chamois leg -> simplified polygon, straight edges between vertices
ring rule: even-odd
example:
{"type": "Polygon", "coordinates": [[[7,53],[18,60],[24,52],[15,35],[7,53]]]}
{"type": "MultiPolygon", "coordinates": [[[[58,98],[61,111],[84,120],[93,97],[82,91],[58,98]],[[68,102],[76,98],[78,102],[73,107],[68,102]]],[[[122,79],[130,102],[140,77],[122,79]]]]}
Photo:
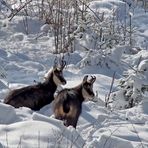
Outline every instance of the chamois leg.
{"type": "Polygon", "coordinates": [[[72,125],[70,126],[73,126],[75,129],[77,124],[78,118],[67,117],[64,121],[64,125],[68,127],[68,126],[72,125]]]}

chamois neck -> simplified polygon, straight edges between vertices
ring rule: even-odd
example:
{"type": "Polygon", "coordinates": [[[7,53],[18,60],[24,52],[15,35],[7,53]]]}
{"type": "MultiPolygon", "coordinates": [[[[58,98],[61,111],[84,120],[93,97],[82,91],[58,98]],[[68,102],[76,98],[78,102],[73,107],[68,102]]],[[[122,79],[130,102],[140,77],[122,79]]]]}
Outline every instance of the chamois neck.
{"type": "Polygon", "coordinates": [[[75,90],[79,96],[79,98],[81,101],[82,103],[84,100],[84,98],[82,94],[82,84],[79,84],[79,85],[73,88],[73,90],[75,90]]]}
{"type": "Polygon", "coordinates": [[[73,88],[73,89],[77,91],[81,91],[82,89],[82,84],[79,84],[79,85],[73,88]]]}
{"type": "Polygon", "coordinates": [[[54,90],[54,87],[56,91],[57,87],[57,86],[53,80],[53,71],[51,71],[45,79],[44,84],[48,86],[49,87],[53,88],[54,90]]]}

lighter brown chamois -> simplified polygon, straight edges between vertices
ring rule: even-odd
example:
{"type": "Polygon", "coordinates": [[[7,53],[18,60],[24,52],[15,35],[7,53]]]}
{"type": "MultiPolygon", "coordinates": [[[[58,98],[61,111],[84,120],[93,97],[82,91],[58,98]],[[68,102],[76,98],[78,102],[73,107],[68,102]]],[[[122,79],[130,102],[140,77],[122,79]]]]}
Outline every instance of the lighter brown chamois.
{"type": "Polygon", "coordinates": [[[95,76],[91,76],[91,78],[92,79],[88,80],[88,76],[89,75],[85,76],[82,82],[82,83],[77,86],[73,88],[66,88],[60,91],[57,95],[54,101],[54,107],[53,105],[54,114],[56,119],[63,120],[65,126],[70,126],[70,125],[76,128],[78,119],[81,113],[82,107],[82,103],[83,101],[92,100],[94,97],[95,96],[93,90],[93,83],[95,82],[96,78],[95,76]]]}

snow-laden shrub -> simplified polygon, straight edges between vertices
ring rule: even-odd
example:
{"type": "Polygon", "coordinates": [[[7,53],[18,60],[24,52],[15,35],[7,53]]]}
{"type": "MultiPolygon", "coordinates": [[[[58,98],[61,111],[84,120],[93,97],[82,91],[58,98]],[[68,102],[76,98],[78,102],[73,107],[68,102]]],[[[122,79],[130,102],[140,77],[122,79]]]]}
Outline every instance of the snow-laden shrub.
{"type": "Polygon", "coordinates": [[[121,57],[123,52],[123,48],[121,47],[116,47],[116,48],[105,50],[89,50],[85,56],[78,64],[78,66],[82,68],[82,67],[89,66],[94,66],[94,65],[102,67],[106,67],[110,69],[114,69],[118,68],[118,70],[120,65],[121,59],[121,57]]]}
{"type": "Polygon", "coordinates": [[[8,2],[5,1],[5,0],[0,0],[0,14],[2,14],[2,16],[0,16],[0,19],[1,17],[3,18],[8,17],[9,14],[11,13],[11,6],[9,5],[8,2]],[[3,17],[2,17],[3,16],[3,17]]]}
{"type": "Polygon", "coordinates": [[[125,77],[120,80],[120,85],[119,83],[120,88],[119,90],[112,93],[110,98],[113,102],[112,104],[112,108],[122,109],[129,108],[130,108],[136,105],[144,99],[148,99],[147,95],[145,94],[148,94],[148,60],[144,60],[142,61],[141,61],[137,69],[138,70],[132,70],[127,73],[125,77]]]}
{"type": "Polygon", "coordinates": [[[129,43],[129,34],[128,28],[123,28],[130,26],[127,24],[123,24],[129,21],[125,21],[128,17],[129,5],[128,7],[127,3],[120,0],[114,1],[115,0],[95,1],[86,0],[82,1],[77,1],[67,0],[63,1],[57,0],[59,1],[50,0],[52,1],[45,0],[41,2],[36,0],[27,2],[26,0],[19,2],[12,5],[12,9],[19,10],[16,14],[12,11],[12,15],[9,20],[13,19],[17,15],[23,16],[22,17],[26,33],[29,34],[31,29],[29,24],[28,26],[29,21],[29,17],[33,17],[35,16],[41,20],[45,24],[41,27],[39,36],[37,36],[37,40],[41,35],[46,35],[53,36],[54,38],[55,49],[55,53],[68,52],[72,52],[82,47],[89,49],[105,49],[112,48],[117,45],[125,44],[125,42],[129,43]],[[20,11],[18,8],[22,8],[20,11]]]}

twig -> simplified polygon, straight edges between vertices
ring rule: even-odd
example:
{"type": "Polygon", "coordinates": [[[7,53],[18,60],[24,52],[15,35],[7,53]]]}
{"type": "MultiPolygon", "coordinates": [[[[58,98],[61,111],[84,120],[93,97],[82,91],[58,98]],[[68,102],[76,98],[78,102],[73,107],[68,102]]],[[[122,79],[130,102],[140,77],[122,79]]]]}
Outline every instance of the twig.
{"type": "Polygon", "coordinates": [[[13,18],[15,16],[27,5],[33,1],[34,0],[31,0],[27,2],[22,6],[14,12],[12,11],[11,15],[9,17],[10,19],[9,20],[10,22],[13,18]]]}
{"type": "Polygon", "coordinates": [[[40,130],[38,133],[38,148],[40,148],[40,130]]]}
{"type": "Polygon", "coordinates": [[[144,148],[144,146],[140,137],[134,125],[130,119],[129,121],[131,124],[133,128],[134,129],[137,136],[141,144],[142,148],[144,148]]]}
{"type": "Polygon", "coordinates": [[[122,60],[120,61],[122,62],[128,66],[129,67],[136,72],[137,72],[135,69],[126,62],[122,60]]]}
{"type": "Polygon", "coordinates": [[[108,141],[111,137],[121,126],[121,125],[125,125],[129,124],[132,125],[133,128],[139,140],[142,147],[143,148],[144,148],[144,144],[143,144],[141,139],[140,136],[139,136],[137,131],[134,125],[135,124],[136,124],[140,125],[138,124],[142,125],[140,124],[144,125],[146,123],[134,123],[133,125],[132,121],[127,120],[131,123],[125,123],[121,124],[120,122],[119,126],[120,127],[118,127],[113,131],[111,131],[111,133],[109,137],[108,137],[104,143],[103,148],[105,148],[105,144],[106,145],[108,141]]]}
{"type": "Polygon", "coordinates": [[[69,46],[75,38],[76,37],[71,37],[73,38],[69,38],[68,42],[64,45],[63,50],[66,49],[68,49],[69,46]]]}
{"type": "Polygon", "coordinates": [[[121,126],[117,127],[113,132],[112,130],[110,135],[106,140],[103,146],[103,148],[105,148],[105,146],[108,141],[111,137],[120,127],[121,126]]]}
{"type": "Polygon", "coordinates": [[[7,148],[9,148],[8,143],[8,134],[6,130],[6,138],[7,148]]]}
{"type": "Polygon", "coordinates": [[[17,148],[21,148],[22,140],[22,136],[20,136],[20,138],[17,148]]]}
{"type": "Polygon", "coordinates": [[[0,77],[4,79],[6,79],[6,72],[4,68],[0,66],[0,77]]]}
{"type": "Polygon", "coordinates": [[[7,8],[12,11],[14,10],[10,7],[9,6],[4,0],[1,0],[1,4],[7,7],[7,8]]]}
{"type": "Polygon", "coordinates": [[[66,129],[63,129],[63,130],[59,132],[60,131],[54,131],[52,128],[53,132],[54,139],[56,139],[55,142],[55,147],[57,147],[61,144],[64,137],[64,133],[66,129]]]}
{"type": "MultiPolygon", "coordinates": [[[[126,62],[121,60],[121,62],[123,62],[125,64],[135,72],[137,73],[138,71],[138,67],[142,59],[142,56],[140,56],[138,62],[136,66],[136,69],[134,68],[126,62]]],[[[140,72],[140,71],[139,70],[139,72],[140,72]]]]}
{"type": "Polygon", "coordinates": [[[88,5],[83,2],[84,1],[79,0],[82,4],[86,6],[96,17],[96,19],[97,17],[99,21],[102,22],[102,21],[98,16],[88,5]]]}
{"type": "Polygon", "coordinates": [[[140,56],[136,67],[137,68],[137,72],[138,70],[139,65],[142,60],[142,56],[140,56]]]}
{"type": "Polygon", "coordinates": [[[74,147],[72,146],[76,144],[75,143],[78,139],[80,136],[80,135],[79,133],[75,139],[74,138],[73,133],[72,135],[71,145],[70,148],[74,147]],[[74,139],[74,140],[73,141],[73,139],[74,139]]]}
{"type": "Polygon", "coordinates": [[[80,44],[81,48],[82,47],[87,51],[91,50],[90,49],[80,44]]]}
{"type": "Polygon", "coordinates": [[[47,33],[45,32],[40,32],[42,33],[38,34],[36,38],[34,39],[37,40],[41,37],[45,35],[47,35],[47,33]]]}
{"type": "Polygon", "coordinates": [[[106,98],[105,96],[105,107],[107,107],[109,102],[110,96],[114,82],[116,72],[114,72],[113,75],[111,84],[109,94],[108,94],[106,98]]]}

